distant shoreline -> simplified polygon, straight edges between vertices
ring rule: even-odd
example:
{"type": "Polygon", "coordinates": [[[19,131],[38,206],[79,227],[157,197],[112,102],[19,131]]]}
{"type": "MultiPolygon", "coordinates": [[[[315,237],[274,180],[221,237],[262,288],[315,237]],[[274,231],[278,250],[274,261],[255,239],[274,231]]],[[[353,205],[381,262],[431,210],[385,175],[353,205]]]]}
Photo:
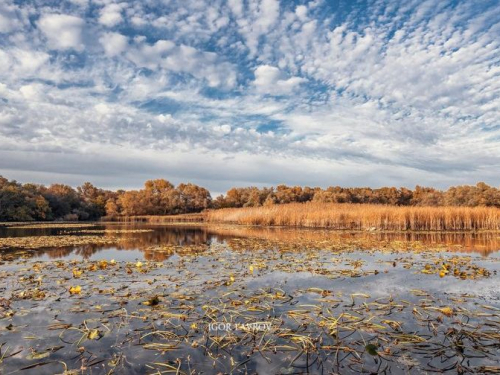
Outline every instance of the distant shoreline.
{"type": "Polygon", "coordinates": [[[198,214],[158,216],[148,216],[116,217],[115,221],[126,222],[168,223],[174,222],[189,223],[233,224],[254,226],[310,228],[341,230],[374,231],[394,231],[398,232],[419,231],[441,232],[446,231],[454,232],[461,231],[500,231],[500,209],[492,207],[425,207],[338,203],[295,203],[257,207],[235,208],[227,208],[215,210],[208,210],[198,214]]]}
{"type": "MultiPolygon", "coordinates": [[[[188,225],[223,224],[243,226],[301,228],[337,230],[341,231],[382,232],[500,232],[500,209],[493,207],[425,207],[338,203],[318,203],[309,202],[242,208],[226,208],[214,210],[207,210],[200,213],[173,215],[149,215],[104,217],[95,223],[100,224],[111,223],[122,224],[145,223],[149,224],[188,225]]],[[[22,224],[30,225],[37,222],[1,222],[0,226],[16,226],[22,224]]],[[[45,221],[41,223],[58,225],[90,222],[45,221]]]]}

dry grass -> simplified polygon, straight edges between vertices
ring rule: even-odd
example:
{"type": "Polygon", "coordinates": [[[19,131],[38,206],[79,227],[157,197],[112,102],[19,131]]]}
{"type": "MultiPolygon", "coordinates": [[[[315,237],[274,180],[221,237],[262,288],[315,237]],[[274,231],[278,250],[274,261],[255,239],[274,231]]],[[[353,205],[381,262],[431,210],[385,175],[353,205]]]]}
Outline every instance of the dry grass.
{"type": "Polygon", "coordinates": [[[200,222],[204,221],[205,215],[202,213],[194,213],[190,214],[166,215],[152,215],[130,216],[117,216],[113,217],[107,216],[101,218],[101,222],[113,222],[136,223],[181,223],[200,222]]]}
{"type": "Polygon", "coordinates": [[[256,207],[214,210],[206,211],[206,221],[214,223],[228,223],[248,225],[305,227],[357,230],[381,230],[400,231],[404,230],[427,231],[459,231],[482,230],[500,230],[500,209],[487,207],[426,207],[392,206],[361,204],[310,203],[296,203],[263,207],[256,207]]]}

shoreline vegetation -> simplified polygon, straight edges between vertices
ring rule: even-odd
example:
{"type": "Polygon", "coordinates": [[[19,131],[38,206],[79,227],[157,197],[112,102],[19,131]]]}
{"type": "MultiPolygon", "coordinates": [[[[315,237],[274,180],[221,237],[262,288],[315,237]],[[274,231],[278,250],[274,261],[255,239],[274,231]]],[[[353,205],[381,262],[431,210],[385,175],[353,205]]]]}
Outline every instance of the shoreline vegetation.
{"type": "Polygon", "coordinates": [[[275,187],[263,188],[252,187],[234,188],[213,199],[207,189],[190,183],[175,186],[165,179],[147,180],[143,189],[110,191],[98,188],[87,182],[75,189],[69,185],[53,184],[49,186],[19,183],[0,176],[0,222],[56,222],[98,221],[164,223],[203,223],[320,228],[340,230],[419,231],[500,231],[500,190],[481,182],[473,186],[466,185],[451,187],[445,191],[427,187],[417,186],[413,189],[389,187],[376,188],[308,187],[279,185],[275,187]]]}
{"type": "Polygon", "coordinates": [[[332,203],[323,204],[311,202],[305,203],[294,203],[262,207],[232,208],[205,211],[199,214],[158,216],[139,216],[108,218],[109,220],[124,223],[137,223],[186,224],[195,223],[241,225],[246,226],[311,228],[355,231],[396,231],[441,232],[500,231],[500,209],[495,207],[427,207],[393,206],[366,204],[332,203]]]}
{"type": "Polygon", "coordinates": [[[402,206],[390,206],[367,204],[345,204],[329,203],[325,204],[309,202],[310,203],[293,203],[279,206],[212,210],[207,212],[206,221],[210,223],[223,223],[265,226],[282,226],[312,228],[322,228],[338,230],[348,230],[407,231],[500,231],[500,209],[487,207],[424,207],[402,206]]]}

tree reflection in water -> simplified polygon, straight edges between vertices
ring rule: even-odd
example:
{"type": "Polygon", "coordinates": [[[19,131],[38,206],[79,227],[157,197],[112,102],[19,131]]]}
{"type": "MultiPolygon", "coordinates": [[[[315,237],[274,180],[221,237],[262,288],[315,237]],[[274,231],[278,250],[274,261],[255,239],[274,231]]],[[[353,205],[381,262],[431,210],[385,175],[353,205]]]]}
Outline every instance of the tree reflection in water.
{"type": "MultiPolygon", "coordinates": [[[[11,258],[26,257],[57,259],[72,257],[88,259],[103,251],[109,250],[118,251],[134,251],[142,253],[142,257],[147,260],[158,261],[168,260],[174,253],[182,255],[181,247],[199,252],[212,243],[227,243],[230,249],[233,239],[252,239],[264,241],[268,243],[293,244],[299,246],[303,243],[310,247],[330,242],[352,244],[362,249],[373,249],[382,244],[398,244],[402,249],[408,244],[417,244],[424,248],[444,248],[450,251],[473,252],[486,256],[500,249],[500,233],[487,233],[429,232],[425,233],[411,232],[347,232],[327,230],[257,227],[206,225],[136,225],[122,225],[110,224],[94,227],[95,229],[108,230],[103,236],[111,235],[120,237],[121,241],[113,245],[88,245],[57,248],[46,248],[29,251],[19,251],[15,249],[4,251],[4,255],[9,254],[11,258]],[[113,233],[113,230],[126,230],[150,229],[150,231],[139,233],[113,233]]],[[[0,237],[50,235],[85,234],[77,231],[60,230],[52,229],[30,229],[0,230],[0,237]]]]}

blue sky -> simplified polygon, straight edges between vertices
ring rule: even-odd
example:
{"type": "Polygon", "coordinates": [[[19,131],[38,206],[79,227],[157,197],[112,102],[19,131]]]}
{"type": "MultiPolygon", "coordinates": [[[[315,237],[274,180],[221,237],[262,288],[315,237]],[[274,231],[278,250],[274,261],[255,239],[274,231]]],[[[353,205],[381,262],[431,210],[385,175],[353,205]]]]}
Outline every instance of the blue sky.
{"type": "Polygon", "coordinates": [[[318,186],[398,186],[431,185],[441,187],[482,181],[500,186],[500,6],[498,1],[449,1],[445,0],[391,1],[168,0],[116,1],[110,0],[32,1],[3,0],[0,4],[0,174],[23,181],[47,183],[56,181],[77,185],[87,180],[105,188],[139,188],[145,179],[163,177],[175,182],[193,181],[220,193],[232,186],[291,184],[318,186]]]}

